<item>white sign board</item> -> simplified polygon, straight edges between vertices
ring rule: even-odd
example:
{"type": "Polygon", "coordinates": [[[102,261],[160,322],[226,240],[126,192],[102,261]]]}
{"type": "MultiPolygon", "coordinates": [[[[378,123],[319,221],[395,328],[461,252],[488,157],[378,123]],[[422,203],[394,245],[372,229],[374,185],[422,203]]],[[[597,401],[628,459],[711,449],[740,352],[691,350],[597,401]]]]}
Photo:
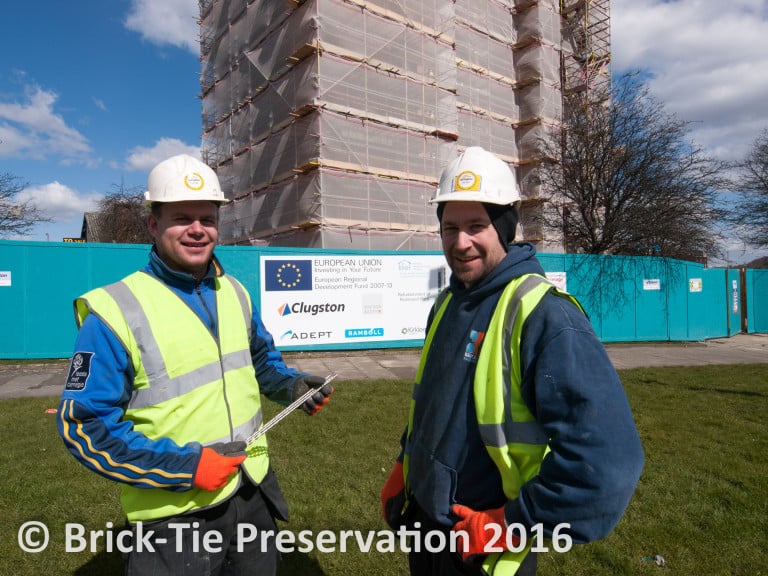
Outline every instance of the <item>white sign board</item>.
{"type": "Polygon", "coordinates": [[[0,286],[12,286],[11,271],[0,271],[0,286]]]}
{"type": "Polygon", "coordinates": [[[563,271],[564,272],[545,272],[546,278],[551,282],[559,289],[563,291],[567,291],[567,273],[563,271]]]}
{"type": "Polygon", "coordinates": [[[359,345],[363,343],[395,342],[402,340],[423,340],[429,310],[440,289],[446,284],[449,273],[443,255],[325,255],[300,257],[262,256],[261,261],[261,315],[278,348],[307,347],[335,344],[359,345]]]}
{"type": "Polygon", "coordinates": [[[660,279],[643,279],[643,289],[646,290],[656,291],[661,290],[661,286],[660,279]]]}
{"type": "Polygon", "coordinates": [[[689,278],[689,292],[693,293],[696,292],[702,292],[703,288],[703,280],[700,278],[689,278]]]}

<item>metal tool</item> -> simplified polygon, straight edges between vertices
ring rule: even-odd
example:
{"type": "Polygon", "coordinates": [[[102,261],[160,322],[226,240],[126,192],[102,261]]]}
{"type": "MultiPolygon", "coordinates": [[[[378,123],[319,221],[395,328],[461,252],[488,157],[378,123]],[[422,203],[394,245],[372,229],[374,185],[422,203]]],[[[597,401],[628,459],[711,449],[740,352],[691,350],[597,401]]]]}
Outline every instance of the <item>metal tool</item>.
{"type": "Polygon", "coordinates": [[[247,446],[249,445],[301,406],[312,396],[335,379],[338,374],[331,374],[326,377],[323,385],[317,388],[311,388],[295,400],[289,405],[281,411],[259,429],[249,436],[245,441],[247,446]]]}

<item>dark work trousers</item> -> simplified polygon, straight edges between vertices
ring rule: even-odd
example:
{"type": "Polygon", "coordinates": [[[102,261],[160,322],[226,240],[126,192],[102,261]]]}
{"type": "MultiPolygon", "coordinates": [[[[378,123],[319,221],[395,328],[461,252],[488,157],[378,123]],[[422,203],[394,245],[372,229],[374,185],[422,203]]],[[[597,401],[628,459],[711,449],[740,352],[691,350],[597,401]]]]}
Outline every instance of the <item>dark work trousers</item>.
{"type": "Polygon", "coordinates": [[[277,529],[274,516],[287,521],[287,508],[272,471],[260,486],[255,486],[243,475],[242,485],[233,496],[223,503],[208,509],[193,512],[160,521],[132,525],[133,536],[131,552],[125,555],[125,576],[274,576],[279,556],[275,543],[277,529]],[[153,547],[154,551],[139,543],[142,538],[153,547]],[[261,538],[268,531],[272,531],[269,537],[261,538]],[[147,535],[152,530],[152,537],[147,535]]]}
{"type": "MultiPolygon", "coordinates": [[[[420,552],[409,552],[409,564],[411,576],[488,576],[479,564],[465,563],[459,553],[447,549],[440,552],[433,552],[425,551],[423,544],[420,552]]],[[[410,529],[414,522],[421,522],[420,531],[422,535],[433,530],[441,531],[446,534],[446,541],[450,541],[449,536],[450,529],[435,522],[424,514],[418,505],[413,505],[414,509],[408,523],[410,529]]],[[[537,568],[537,554],[529,553],[515,576],[535,576],[537,568]]]]}

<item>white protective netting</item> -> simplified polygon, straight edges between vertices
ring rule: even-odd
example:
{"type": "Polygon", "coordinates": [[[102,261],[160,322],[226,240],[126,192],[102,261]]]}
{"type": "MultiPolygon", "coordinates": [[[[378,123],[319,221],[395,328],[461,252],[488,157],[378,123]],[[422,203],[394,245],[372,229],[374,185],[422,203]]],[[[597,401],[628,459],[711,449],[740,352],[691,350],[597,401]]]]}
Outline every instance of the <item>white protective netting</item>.
{"type": "Polygon", "coordinates": [[[483,145],[514,166],[524,196],[538,196],[539,189],[529,184],[524,167],[534,160],[542,127],[561,116],[559,14],[552,0],[517,7],[513,0],[380,0],[373,3],[360,0],[310,0],[292,3],[237,0],[203,0],[201,7],[201,72],[204,159],[218,171],[227,196],[237,200],[222,210],[222,240],[226,242],[289,245],[391,248],[437,247],[434,207],[428,204],[441,170],[461,149],[471,145],[483,145]]]}

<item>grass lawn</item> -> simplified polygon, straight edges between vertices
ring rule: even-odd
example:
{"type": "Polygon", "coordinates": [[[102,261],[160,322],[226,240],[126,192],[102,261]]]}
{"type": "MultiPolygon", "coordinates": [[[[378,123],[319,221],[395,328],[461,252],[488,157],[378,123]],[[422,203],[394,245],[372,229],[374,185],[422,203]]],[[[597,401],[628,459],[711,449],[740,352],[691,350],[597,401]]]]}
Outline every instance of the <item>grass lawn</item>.
{"type": "MultiPolygon", "coordinates": [[[[768,575],[768,425],[768,364],[627,370],[621,372],[646,451],[646,466],[635,496],[615,532],[603,541],[576,547],[567,554],[551,553],[540,558],[539,575],[550,576],[670,574],[683,575],[768,575]],[[662,555],[667,565],[661,569],[650,558],[662,555]]],[[[7,400],[0,402],[0,426],[3,441],[0,456],[0,575],[100,576],[123,573],[119,552],[105,553],[103,539],[95,552],[65,552],[65,526],[79,523],[89,531],[122,528],[117,486],[86,470],[65,451],[56,431],[54,417],[44,411],[57,405],[57,398],[7,400]],[[23,523],[40,520],[51,530],[48,548],[39,554],[21,551],[16,534],[23,523]]],[[[411,383],[404,381],[339,381],[330,406],[312,419],[296,413],[269,433],[272,460],[291,508],[291,522],[279,526],[295,533],[352,530],[384,530],[379,514],[379,491],[390,470],[407,415],[411,383]]],[[[360,552],[350,539],[350,552],[286,554],[279,574],[326,575],[359,574],[378,576],[407,574],[406,559],[402,553],[360,552]]],[[[267,402],[265,408],[268,418],[280,408],[267,402]]]]}

